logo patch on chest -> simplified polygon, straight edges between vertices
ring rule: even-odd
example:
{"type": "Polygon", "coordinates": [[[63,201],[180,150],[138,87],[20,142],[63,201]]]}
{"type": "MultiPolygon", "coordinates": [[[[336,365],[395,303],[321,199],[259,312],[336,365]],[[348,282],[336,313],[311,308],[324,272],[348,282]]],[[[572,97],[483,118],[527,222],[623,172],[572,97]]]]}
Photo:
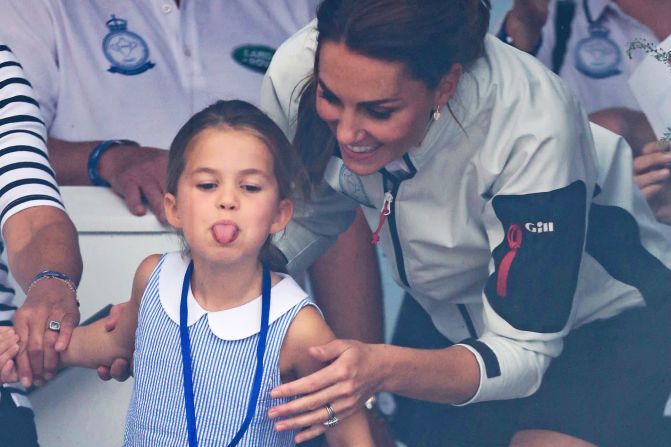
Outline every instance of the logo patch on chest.
{"type": "Polygon", "coordinates": [[[253,71],[263,74],[265,73],[275,52],[275,49],[262,45],[245,45],[235,48],[232,53],[232,56],[235,61],[241,65],[253,71]]]}
{"type": "Polygon", "coordinates": [[[149,60],[149,50],[148,46],[143,38],[134,32],[128,31],[127,26],[127,20],[117,18],[113,14],[106,24],[110,31],[104,38],[102,44],[104,55],[111,64],[109,72],[130,76],[140,74],[152,68],[155,64],[149,60]]]}

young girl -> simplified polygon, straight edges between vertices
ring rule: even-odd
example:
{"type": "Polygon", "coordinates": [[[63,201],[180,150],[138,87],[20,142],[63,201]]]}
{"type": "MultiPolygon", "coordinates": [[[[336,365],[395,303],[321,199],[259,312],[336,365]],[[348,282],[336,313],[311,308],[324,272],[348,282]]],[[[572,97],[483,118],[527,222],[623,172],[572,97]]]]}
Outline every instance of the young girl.
{"type": "MultiPolygon", "coordinates": [[[[287,446],[301,441],[309,433],[276,432],[266,413],[275,402],[268,391],[281,383],[317,370],[321,365],[309,356],[308,347],[332,340],[334,336],[305,292],[289,276],[273,272],[284,268],[270,242],[270,235],[282,231],[292,216],[293,206],[289,198],[293,185],[292,173],[300,172],[292,148],[279,128],[253,105],[240,101],[220,101],[193,116],[180,130],[171,146],[164,206],[169,223],[182,233],[188,254],[176,253],[149,256],[141,263],[135,275],[132,296],[116,329],[107,334],[100,323],[77,329],[68,350],[62,355],[62,364],[89,367],[110,363],[115,357],[133,357],[135,382],[127,420],[124,445],[208,445],[287,446]]],[[[373,445],[363,413],[340,423],[330,405],[323,408],[326,434],[330,445],[373,445]]]]}

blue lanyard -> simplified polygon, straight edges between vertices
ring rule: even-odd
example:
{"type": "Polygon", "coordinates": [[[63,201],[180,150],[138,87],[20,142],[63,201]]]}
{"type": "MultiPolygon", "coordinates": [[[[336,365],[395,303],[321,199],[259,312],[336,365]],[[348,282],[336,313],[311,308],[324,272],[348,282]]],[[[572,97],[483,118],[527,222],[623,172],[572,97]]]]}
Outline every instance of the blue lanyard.
{"type": "MultiPolygon", "coordinates": [[[[187,299],[193,268],[193,262],[191,262],[186,271],[183,283],[180,306],[180,336],[183,371],[183,378],[189,447],[198,447],[197,439],[195,409],[194,400],[190,342],[187,321],[188,314],[187,299]]],[[[264,367],[263,361],[266,347],[269,318],[270,300],[270,273],[267,266],[263,264],[262,293],[262,302],[261,325],[256,354],[256,368],[245,418],[239,430],[228,445],[228,447],[236,446],[246,431],[255,413],[256,405],[260,391],[264,367]]]]}

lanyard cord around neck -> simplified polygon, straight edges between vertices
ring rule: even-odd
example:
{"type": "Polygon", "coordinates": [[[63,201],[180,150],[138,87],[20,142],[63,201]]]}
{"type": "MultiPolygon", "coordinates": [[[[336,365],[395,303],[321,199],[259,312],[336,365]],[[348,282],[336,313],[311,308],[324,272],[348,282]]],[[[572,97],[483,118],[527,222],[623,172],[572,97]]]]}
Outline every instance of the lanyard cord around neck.
{"type": "MultiPolygon", "coordinates": [[[[198,447],[197,439],[196,424],[190,342],[187,323],[188,315],[187,298],[193,270],[193,261],[190,262],[184,277],[180,305],[180,337],[183,372],[183,379],[189,447],[198,447]]],[[[245,418],[239,430],[228,445],[228,447],[236,446],[246,431],[255,413],[256,405],[260,391],[264,367],[263,361],[265,352],[269,320],[270,298],[270,273],[267,266],[263,264],[261,325],[256,354],[256,368],[245,418]]]]}
{"type": "Polygon", "coordinates": [[[583,0],[583,10],[590,27],[591,27],[597,24],[601,21],[600,19],[596,20],[592,19],[591,11],[588,4],[588,0],[583,0]]]}

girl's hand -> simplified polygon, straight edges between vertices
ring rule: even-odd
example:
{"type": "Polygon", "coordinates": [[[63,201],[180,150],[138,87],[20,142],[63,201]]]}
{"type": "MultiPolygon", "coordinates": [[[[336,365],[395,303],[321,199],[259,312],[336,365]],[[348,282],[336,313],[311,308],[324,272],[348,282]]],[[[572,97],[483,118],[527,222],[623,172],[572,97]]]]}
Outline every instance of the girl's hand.
{"type": "Polygon", "coordinates": [[[0,383],[12,383],[18,381],[18,375],[16,370],[16,366],[13,360],[19,351],[19,336],[17,335],[12,327],[0,327],[0,383]]]}
{"type": "Polygon", "coordinates": [[[325,407],[329,403],[340,421],[361,409],[365,401],[378,391],[385,376],[384,360],[380,354],[380,345],[367,344],[352,340],[335,340],[325,345],[310,348],[310,355],[322,362],[331,364],[312,374],[275,388],[271,392],[271,398],[302,396],[288,403],[269,409],[268,418],[284,418],[275,425],[276,431],[281,431],[309,427],[296,438],[301,442],[316,437],[327,429],[323,424],[328,418],[328,413],[325,407]]]}

